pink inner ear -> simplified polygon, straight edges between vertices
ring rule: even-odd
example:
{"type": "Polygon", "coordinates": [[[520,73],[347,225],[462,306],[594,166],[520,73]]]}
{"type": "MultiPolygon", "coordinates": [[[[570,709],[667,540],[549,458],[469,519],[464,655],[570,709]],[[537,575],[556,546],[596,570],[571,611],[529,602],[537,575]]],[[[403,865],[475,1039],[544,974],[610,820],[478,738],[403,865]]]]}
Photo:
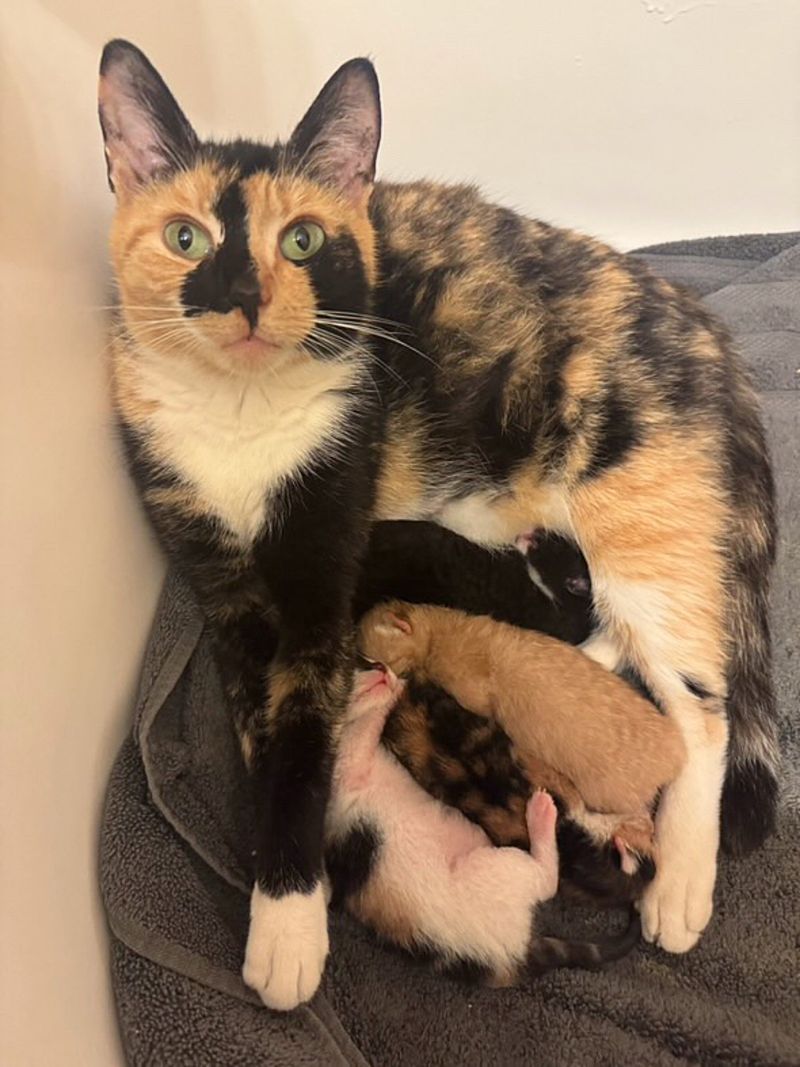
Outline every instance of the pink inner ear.
{"type": "Polygon", "coordinates": [[[404,633],[408,634],[412,634],[412,627],[410,622],[402,617],[392,612],[388,612],[387,617],[392,626],[404,633]]]}

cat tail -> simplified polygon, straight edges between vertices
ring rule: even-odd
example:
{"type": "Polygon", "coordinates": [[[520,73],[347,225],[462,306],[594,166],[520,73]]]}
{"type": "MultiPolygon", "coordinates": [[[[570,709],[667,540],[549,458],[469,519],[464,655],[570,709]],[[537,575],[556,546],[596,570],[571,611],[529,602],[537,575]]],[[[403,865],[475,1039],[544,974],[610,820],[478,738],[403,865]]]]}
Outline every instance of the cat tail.
{"type": "Polygon", "coordinates": [[[727,713],[729,725],[728,761],[721,806],[721,842],[725,851],[739,856],[759,847],[774,830],[780,763],[776,709],[772,678],[772,662],[768,600],[770,571],[775,558],[776,526],[773,478],[756,396],[743,374],[732,381],[735,418],[730,425],[728,448],[732,518],[726,550],[727,584],[727,627],[730,655],[727,672],[727,713]]]}
{"type": "Polygon", "coordinates": [[[549,936],[535,937],[530,950],[528,960],[528,972],[536,976],[557,968],[580,968],[594,970],[626,956],[639,942],[641,935],[641,922],[638,913],[632,909],[628,926],[622,933],[594,941],[588,940],[568,940],[549,936]]]}

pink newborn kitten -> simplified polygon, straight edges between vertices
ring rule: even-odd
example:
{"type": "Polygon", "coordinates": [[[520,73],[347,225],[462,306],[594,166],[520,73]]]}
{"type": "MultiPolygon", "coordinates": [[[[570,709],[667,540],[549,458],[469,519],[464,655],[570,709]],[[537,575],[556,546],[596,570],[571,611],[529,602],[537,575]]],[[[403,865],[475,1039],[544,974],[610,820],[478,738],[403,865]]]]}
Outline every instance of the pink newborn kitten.
{"type": "Polygon", "coordinates": [[[530,854],[514,847],[495,847],[481,828],[425,792],[398,761],[379,744],[386,719],[405,685],[388,669],[377,665],[357,674],[335,766],[332,799],[328,810],[326,862],[335,900],[386,939],[405,948],[430,953],[441,966],[477,968],[491,985],[509,985],[525,975],[563,966],[595,967],[626,954],[638,940],[638,920],[623,934],[604,942],[567,941],[535,934],[535,905],[554,896],[558,881],[558,856],[555,837],[556,808],[549,794],[537,791],[528,802],[527,817],[531,843],[530,854]]]}

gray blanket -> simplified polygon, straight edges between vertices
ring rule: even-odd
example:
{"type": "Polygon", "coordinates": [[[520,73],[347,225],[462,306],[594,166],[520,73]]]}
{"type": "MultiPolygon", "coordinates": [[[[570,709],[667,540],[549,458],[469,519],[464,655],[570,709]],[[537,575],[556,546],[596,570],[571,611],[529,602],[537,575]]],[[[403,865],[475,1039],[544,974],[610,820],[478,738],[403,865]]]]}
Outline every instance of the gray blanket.
{"type": "MultiPolygon", "coordinates": [[[[185,586],[172,574],[164,590],[145,661],[133,734],[119,754],[108,789],[100,854],[102,891],[111,931],[112,973],[123,1041],[129,1064],[176,1067],[345,1064],[390,1067],[566,1065],[800,1064],[799,891],[800,786],[797,712],[800,683],[798,632],[800,411],[800,234],[701,241],[644,250],[640,255],[667,277],[694,287],[733,330],[762,391],[779,488],[782,532],[773,601],[777,682],[787,763],[779,833],[760,854],[739,862],[722,859],[713,923],[695,952],[676,958],[645,945],[604,973],[556,972],[522,989],[494,991],[457,984],[377,942],[345,915],[332,915],[332,950],[321,991],[311,1004],[286,1017],[264,1009],[239,979],[247,922],[247,803],[236,745],[225,713],[201,618],[185,586]]],[[[609,923],[608,916],[550,905],[541,920],[545,928],[586,933],[609,923]]]]}

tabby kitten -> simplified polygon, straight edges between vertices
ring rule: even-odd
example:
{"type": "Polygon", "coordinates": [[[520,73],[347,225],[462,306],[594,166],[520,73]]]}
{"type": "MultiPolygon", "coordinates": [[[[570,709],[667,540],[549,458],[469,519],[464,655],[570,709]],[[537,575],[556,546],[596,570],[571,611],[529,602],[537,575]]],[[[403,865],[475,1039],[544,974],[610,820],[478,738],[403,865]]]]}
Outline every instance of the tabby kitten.
{"type": "Polygon", "coordinates": [[[663,796],[658,817],[659,868],[641,903],[645,935],[673,952],[690,949],[711,917],[722,786],[729,752],[723,823],[731,846],[759,845],[773,825],[778,757],[769,664],[767,578],[774,548],[772,483],[756,401],[725,333],[695,301],[601,244],[492,206],[470,187],[373,184],[381,121],[377,78],[368,60],[351,60],[331,77],[286,144],[202,142],[147,59],[127,42],[110,42],[101,61],[99,100],[109,177],[118,202],[110,242],[120,295],[120,332],[113,356],[113,396],[130,467],[163,545],[191,581],[215,637],[219,666],[258,802],[255,872],[245,974],[267,1005],[289,1009],[316,991],[329,945],[321,872],[323,828],[336,742],[352,676],[352,598],[371,523],[381,519],[428,519],[489,547],[507,547],[538,526],[571,536],[587,558],[601,629],[590,651],[608,665],[632,663],[679,725],[689,750],[686,768],[663,796]],[[684,811],[694,812],[694,833],[686,834],[684,811]]]}

